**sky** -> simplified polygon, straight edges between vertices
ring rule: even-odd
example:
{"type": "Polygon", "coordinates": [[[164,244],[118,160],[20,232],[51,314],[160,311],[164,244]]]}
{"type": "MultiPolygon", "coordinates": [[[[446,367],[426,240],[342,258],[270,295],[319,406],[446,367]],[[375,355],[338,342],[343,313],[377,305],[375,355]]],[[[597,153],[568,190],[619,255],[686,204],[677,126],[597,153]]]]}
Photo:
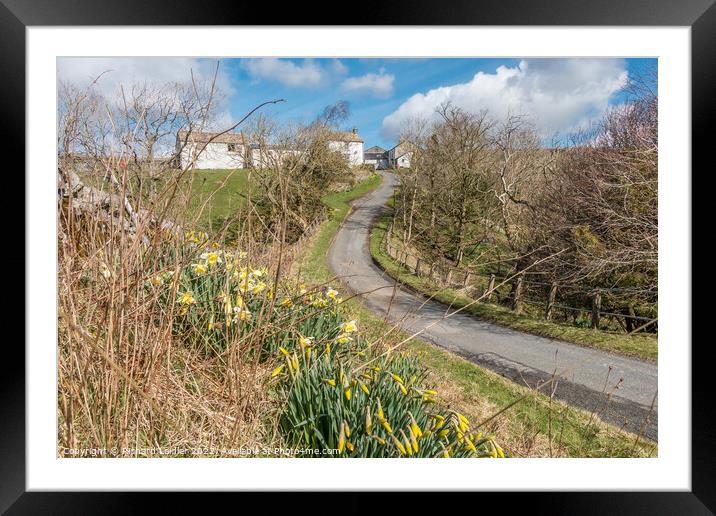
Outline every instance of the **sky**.
{"type": "Polygon", "coordinates": [[[306,59],[272,58],[243,59],[174,58],[58,58],[58,79],[84,88],[102,73],[95,87],[108,96],[115,95],[120,85],[146,81],[156,83],[189,81],[192,73],[197,80],[210,80],[218,63],[217,85],[223,96],[218,111],[217,128],[226,129],[257,105],[267,100],[282,99],[287,101],[262,110],[282,122],[311,122],[326,106],[342,100],[350,105],[350,116],[343,124],[345,129],[356,127],[367,148],[376,145],[388,149],[395,145],[406,122],[417,117],[433,121],[436,107],[447,101],[466,110],[476,112],[486,109],[495,118],[517,113],[529,116],[544,138],[563,137],[594,122],[611,106],[624,102],[626,96],[622,89],[627,80],[657,65],[657,59],[571,58],[544,59],[460,58],[409,59],[393,58],[324,58],[306,59]]]}

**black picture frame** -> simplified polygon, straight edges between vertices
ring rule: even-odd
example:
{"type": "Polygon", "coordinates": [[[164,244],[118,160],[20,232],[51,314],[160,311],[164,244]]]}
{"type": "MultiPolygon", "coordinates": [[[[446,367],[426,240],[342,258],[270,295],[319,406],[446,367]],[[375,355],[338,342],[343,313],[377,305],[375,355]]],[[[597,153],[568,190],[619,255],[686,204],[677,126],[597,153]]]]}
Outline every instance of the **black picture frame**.
{"type": "MultiPolygon", "coordinates": [[[[25,149],[25,30],[29,26],[96,25],[281,25],[296,24],[357,25],[489,25],[664,26],[690,26],[692,41],[692,163],[706,163],[716,112],[713,93],[716,89],[716,0],[589,0],[515,0],[455,1],[448,4],[417,0],[382,3],[368,1],[348,20],[337,12],[334,4],[294,4],[172,0],[0,0],[0,63],[3,77],[0,81],[0,131],[7,149],[25,149]]],[[[533,514],[713,514],[716,509],[716,464],[714,451],[715,431],[711,424],[714,414],[707,340],[692,348],[692,447],[685,446],[684,453],[692,453],[692,490],[688,492],[640,492],[498,494],[500,506],[512,509],[522,505],[533,514]]],[[[148,494],[128,493],[52,493],[26,492],[25,485],[25,353],[21,346],[5,338],[0,398],[0,512],[11,514],[123,514],[151,507],[146,501],[148,494]]],[[[162,511],[190,509],[183,494],[161,495],[162,511]]],[[[359,494],[345,495],[340,505],[353,508],[370,505],[359,494]]],[[[15,270],[25,269],[23,253],[16,253],[9,260],[15,270]]],[[[16,169],[25,170],[24,153],[16,152],[16,169]]],[[[4,305],[5,313],[16,313],[18,304],[15,298],[12,309],[4,305]]],[[[205,510],[212,505],[206,495],[200,502],[205,510]]],[[[224,497],[211,496],[211,502],[225,503],[224,497]]],[[[485,498],[474,507],[487,507],[485,498]]],[[[18,190],[24,192],[24,181],[19,181],[18,190]]],[[[12,195],[21,202],[24,195],[12,195]]]]}

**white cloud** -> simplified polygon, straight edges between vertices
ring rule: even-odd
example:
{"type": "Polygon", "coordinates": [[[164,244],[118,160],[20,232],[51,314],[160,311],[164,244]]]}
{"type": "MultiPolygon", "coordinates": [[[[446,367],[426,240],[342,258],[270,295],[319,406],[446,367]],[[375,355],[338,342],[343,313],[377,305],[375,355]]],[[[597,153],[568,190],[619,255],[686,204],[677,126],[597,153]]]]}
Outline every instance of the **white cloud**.
{"type": "Polygon", "coordinates": [[[332,61],[332,68],[335,73],[341,75],[346,74],[348,71],[348,67],[342,63],[339,59],[336,59],[332,61]]]}
{"type": "Polygon", "coordinates": [[[242,64],[249,74],[254,77],[278,82],[286,86],[297,87],[313,87],[318,85],[325,79],[325,72],[314,60],[305,60],[300,65],[288,60],[275,58],[261,58],[259,59],[249,59],[242,62],[242,64]]]}
{"type": "Polygon", "coordinates": [[[609,100],[627,81],[626,62],[621,59],[531,59],[522,61],[515,67],[499,66],[495,73],[478,72],[469,82],[441,87],[413,95],[383,120],[382,131],[386,137],[397,139],[405,122],[418,116],[431,121],[436,119],[435,108],[446,101],[471,112],[487,109],[494,117],[502,118],[509,112],[529,115],[543,135],[547,136],[557,132],[563,133],[584,126],[605,112],[609,105],[609,100]]]}
{"type": "MultiPolygon", "coordinates": [[[[131,85],[146,82],[156,84],[173,83],[190,83],[193,74],[196,83],[212,82],[218,60],[189,58],[123,58],[99,58],[79,57],[77,58],[58,58],[58,79],[82,87],[88,86],[101,75],[96,85],[102,93],[109,97],[117,94],[120,85],[127,87],[131,85]]],[[[217,86],[222,95],[229,95],[233,93],[229,77],[220,64],[217,79],[217,86]]]]}
{"type": "Polygon", "coordinates": [[[392,94],[393,90],[394,75],[387,74],[382,70],[378,73],[369,73],[359,77],[352,77],[345,80],[341,86],[345,91],[357,93],[366,93],[379,98],[387,98],[392,94]]]}

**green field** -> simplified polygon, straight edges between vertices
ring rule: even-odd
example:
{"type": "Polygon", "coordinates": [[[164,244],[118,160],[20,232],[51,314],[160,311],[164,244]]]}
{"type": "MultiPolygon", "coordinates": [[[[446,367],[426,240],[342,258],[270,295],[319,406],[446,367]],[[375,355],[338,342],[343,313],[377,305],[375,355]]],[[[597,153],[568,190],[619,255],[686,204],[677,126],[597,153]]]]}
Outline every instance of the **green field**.
{"type": "Polygon", "coordinates": [[[207,230],[215,229],[228,217],[232,216],[244,206],[249,192],[249,170],[242,169],[226,170],[191,170],[186,174],[191,174],[191,197],[189,203],[190,213],[197,217],[196,221],[199,226],[207,230]]]}
{"type": "Polygon", "coordinates": [[[538,335],[557,339],[588,347],[592,347],[641,359],[655,361],[658,356],[657,337],[651,334],[630,336],[568,325],[559,324],[538,318],[534,318],[527,315],[517,315],[507,307],[491,303],[475,303],[474,300],[453,289],[438,287],[431,278],[417,276],[387,254],[382,244],[391,216],[386,214],[377,224],[371,234],[371,255],[390,276],[411,288],[455,308],[460,308],[470,304],[465,310],[479,317],[519,330],[538,335]]]}
{"type": "MultiPolygon", "coordinates": [[[[440,403],[460,411],[476,422],[490,419],[485,425],[486,430],[495,433],[505,449],[515,456],[610,457],[647,457],[656,455],[656,443],[643,439],[605,423],[588,413],[520,386],[496,374],[424,341],[412,339],[403,344],[402,351],[419,356],[438,388],[440,403]],[[508,409],[491,419],[493,415],[509,405],[508,409]]],[[[303,279],[316,283],[330,282],[333,277],[326,260],[328,249],[343,221],[350,212],[349,202],[375,189],[380,183],[380,177],[373,176],[350,191],[327,196],[323,201],[333,209],[332,214],[300,256],[300,274],[303,279]]],[[[351,316],[357,319],[363,333],[370,339],[384,339],[387,333],[391,343],[406,339],[407,335],[394,329],[391,324],[377,316],[354,298],[343,303],[351,316]]]]}

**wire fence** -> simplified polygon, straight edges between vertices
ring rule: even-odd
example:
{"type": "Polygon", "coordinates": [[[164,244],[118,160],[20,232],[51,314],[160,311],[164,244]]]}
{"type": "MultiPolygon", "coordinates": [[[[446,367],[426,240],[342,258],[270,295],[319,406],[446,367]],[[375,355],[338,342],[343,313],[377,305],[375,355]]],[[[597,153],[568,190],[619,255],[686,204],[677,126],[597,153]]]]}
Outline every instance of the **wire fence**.
{"type": "Polygon", "coordinates": [[[552,320],[558,310],[570,315],[575,321],[581,314],[587,314],[591,328],[597,329],[606,322],[612,322],[624,332],[630,334],[645,330],[656,332],[658,319],[634,314],[611,311],[602,307],[603,296],[610,294],[616,295],[643,292],[643,289],[606,287],[587,289],[571,285],[561,285],[555,282],[542,281],[530,279],[543,273],[528,271],[505,274],[481,272],[473,268],[460,268],[444,262],[426,259],[412,252],[402,244],[394,244],[392,222],[383,237],[382,246],[388,255],[416,276],[430,278],[438,284],[464,291],[471,297],[484,297],[484,301],[509,305],[516,314],[522,314],[526,305],[534,307],[532,313],[541,310],[543,319],[552,320]],[[571,306],[563,302],[584,300],[584,306],[571,306]],[[512,276],[514,276],[502,290],[494,287],[512,276]]]}

